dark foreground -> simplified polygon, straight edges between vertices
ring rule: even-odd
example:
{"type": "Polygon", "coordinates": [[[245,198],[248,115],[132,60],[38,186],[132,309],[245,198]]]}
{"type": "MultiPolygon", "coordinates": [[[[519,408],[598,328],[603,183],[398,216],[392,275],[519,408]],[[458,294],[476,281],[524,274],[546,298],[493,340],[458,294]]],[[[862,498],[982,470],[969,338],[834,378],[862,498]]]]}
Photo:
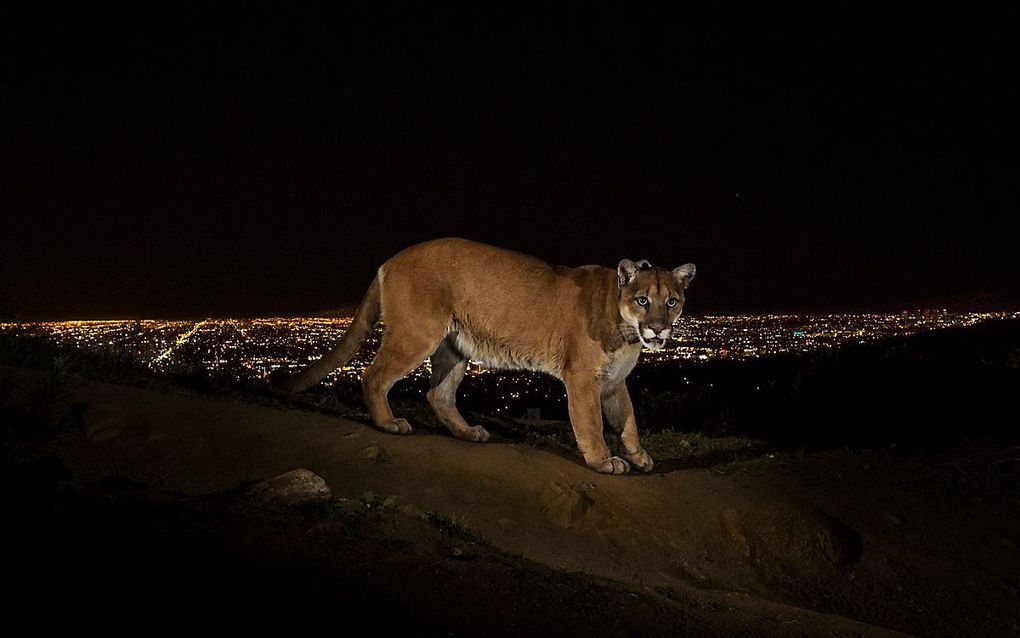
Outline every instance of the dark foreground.
{"type": "MultiPolygon", "coordinates": [[[[5,541],[8,618],[33,619],[39,628],[79,630],[97,628],[127,632],[156,628],[190,629],[211,622],[235,629],[260,629],[269,623],[293,627],[325,625],[332,633],[408,631],[426,635],[510,635],[522,632],[599,635],[715,635],[719,630],[699,621],[696,605],[678,614],[670,600],[629,590],[620,584],[550,569],[522,558],[507,555],[421,514],[386,507],[368,508],[358,501],[283,510],[260,509],[239,490],[198,498],[153,490],[116,479],[73,490],[50,481],[59,467],[26,468],[37,491],[14,496],[5,541]]],[[[26,477],[5,476],[5,484],[23,491],[26,477]]]]}
{"type": "Polygon", "coordinates": [[[553,568],[496,549],[465,526],[430,512],[384,504],[381,499],[332,501],[318,504],[265,506],[243,488],[197,497],[159,491],[120,478],[73,487],[64,468],[47,460],[5,471],[10,519],[4,539],[9,618],[33,621],[39,628],[134,633],[142,628],[184,630],[212,625],[238,630],[327,626],[337,633],[411,631],[418,635],[488,635],[695,636],[890,636],[897,632],[783,605],[753,604],[727,605],[724,598],[694,595],[669,587],[648,588],[553,568]]]}
{"type": "MultiPolygon", "coordinates": [[[[793,375],[800,380],[766,418],[833,428],[800,446],[792,424],[775,439],[662,431],[644,437],[658,469],[648,476],[606,477],[587,472],[564,441],[562,425],[541,423],[541,436],[499,435],[495,443],[474,446],[434,433],[389,437],[352,421],[239,396],[201,397],[166,382],[111,385],[69,374],[0,367],[4,575],[6,616],[41,627],[125,631],[216,626],[245,629],[323,625],[334,632],[409,630],[432,635],[738,635],[757,636],[1016,635],[1020,630],[1020,443],[1006,423],[961,423],[967,414],[990,419],[991,406],[965,407],[977,399],[1008,404],[1020,351],[1016,327],[999,325],[847,356],[848,380],[838,380],[839,362],[823,361],[793,375]],[[258,498],[265,479],[304,467],[323,478],[329,490],[307,501],[258,498]],[[849,415],[872,414],[866,440],[836,446],[849,415]],[[944,367],[966,371],[967,379],[936,384],[937,394],[909,382],[920,369],[926,384],[944,367]],[[885,411],[868,396],[852,396],[878,379],[899,404],[885,411]],[[924,400],[942,406],[918,405],[925,422],[910,422],[909,404],[924,400]],[[835,397],[831,420],[822,419],[824,401],[835,397]]],[[[758,411],[735,398],[724,421],[729,429],[756,422],[758,411]]],[[[700,404],[706,412],[721,396],[703,393],[700,404]]],[[[651,408],[670,418],[674,406],[661,402],[651,408]]],[[[739,382],[762,370],[735,370],[739,382]]]]}

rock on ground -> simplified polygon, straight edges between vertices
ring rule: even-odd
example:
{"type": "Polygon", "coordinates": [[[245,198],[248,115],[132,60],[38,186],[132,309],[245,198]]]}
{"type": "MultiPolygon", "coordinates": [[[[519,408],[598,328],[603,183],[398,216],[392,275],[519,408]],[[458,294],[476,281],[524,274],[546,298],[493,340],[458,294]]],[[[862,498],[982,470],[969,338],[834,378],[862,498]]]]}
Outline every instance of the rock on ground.
{"type": "Polygon", "coordinates": [[[333,497],[330,489],[322,477],[309,470],[303,468],[290,471],[277,476],[259,481],[251,485],[246,491],[247,495],[255,502],[261,505],[272,508],[289,508],[325,502],[333,497]]]}

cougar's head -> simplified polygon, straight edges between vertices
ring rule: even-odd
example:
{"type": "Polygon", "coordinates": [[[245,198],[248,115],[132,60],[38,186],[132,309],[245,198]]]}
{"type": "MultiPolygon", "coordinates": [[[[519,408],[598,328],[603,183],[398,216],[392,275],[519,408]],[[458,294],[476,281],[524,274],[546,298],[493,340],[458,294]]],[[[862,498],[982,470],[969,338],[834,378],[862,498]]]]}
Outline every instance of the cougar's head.
{"type": "Polygon", "coordinates": [[[689,263],[672,270],[654,267],[646,260],[635,262],[625,258],[619,264],[617,269],[620,290],[619,311],[625,323],[634,329],[643,347],[654,350],[660,349],[671,335],[674,323],[681,315],[685,300],[685,291],[694,277],[696,269],[694,264],[689,263]]]}

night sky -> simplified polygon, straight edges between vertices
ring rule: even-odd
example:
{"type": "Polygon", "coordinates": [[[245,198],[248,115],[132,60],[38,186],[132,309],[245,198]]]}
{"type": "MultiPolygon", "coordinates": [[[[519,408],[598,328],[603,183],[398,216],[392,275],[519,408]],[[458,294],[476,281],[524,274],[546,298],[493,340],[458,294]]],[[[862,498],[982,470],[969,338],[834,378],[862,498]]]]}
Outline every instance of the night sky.
{"type": "Polygon", "coordinates": [[[976,9],[934,16],[923,2],[898,15],[859,8],[814,15],[745,14],[738,6],[712,19],[678,9],[637,14],[580,5],[554,13],[440,11],[425,3],[413,9],[396,5],[374,13],[342,8],[217,8],[173,2],[163,10],[47,7],[44,13],[4,18],[0,87],[0,308],[23,319],[238,316],[314,313],[355,304],[384,260],[412,243],[451,234],[489,242],[562,264],[614,266],[624,256],[672,267],[691,260],[700,268],[687,305],[694,314],[759,311],[896,309],[917,304],[1016,306],[1020,284],[1016,223],[1020,193],[1016,17],[976,9]]]}

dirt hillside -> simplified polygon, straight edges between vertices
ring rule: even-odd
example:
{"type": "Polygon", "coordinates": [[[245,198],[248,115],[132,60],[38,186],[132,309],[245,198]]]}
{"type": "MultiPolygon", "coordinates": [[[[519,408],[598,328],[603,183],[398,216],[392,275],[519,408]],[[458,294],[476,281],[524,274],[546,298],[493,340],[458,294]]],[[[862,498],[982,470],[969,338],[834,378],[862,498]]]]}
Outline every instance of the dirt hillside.
{"type": "Polygon", "coordinates": [[[92,485],[112,476],[195,498],[213,495],[302,467],[323,477],[335,498],[365,502],[377,499],[434,513],[463,527],[494,551],[522,558],[554,570],[616,584],[669,605],[698,610],[705,629],[741,626],[751,635],[885,635],[895,630],[926,635],[1006,635],[1020,628],[1018,528],[1014,514],[950,494],[926,478],[931,459],[880,453],[820,453],[798,457],[767,453],[698,469],[684,462],[690,445],[662,446],[654,474],[616,477],[593,474],[578,461],[522,444],[473,444],[438,435],[389,436],[354,422],[317,414],[76,380],[62,394],[53,418],[76,423],[44,448],[69,466],[76,485],[92,485]]]}

